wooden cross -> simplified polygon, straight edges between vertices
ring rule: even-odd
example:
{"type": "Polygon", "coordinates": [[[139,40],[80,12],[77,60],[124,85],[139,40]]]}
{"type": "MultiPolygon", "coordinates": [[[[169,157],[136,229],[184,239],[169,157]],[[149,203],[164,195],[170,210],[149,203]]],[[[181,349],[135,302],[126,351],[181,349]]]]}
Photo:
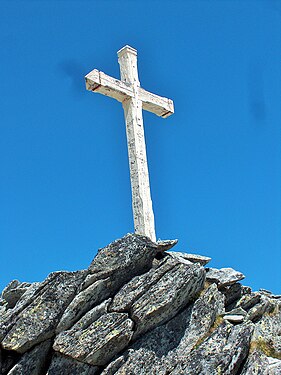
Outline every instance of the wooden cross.
{"type": "Polygon", "coordinates": [[[121,102],[124,110],[125,117],[131,181],[133,211],[135,232],[142,235],[148,236],[152,241],[156,241],[154,217],[150,189],[146,150],[143,124],[142,109],[152,112],[161,117],[165,118],[174,113],[173,101],[169,99],[153,94],[141,88],[138,76],[137,63],[137,51],[133,48],[127,45],[118,51],[118,61],[120,66],[121,80],[115,79],[96,69],[86,75],[86,88],[91,91],[100,93],[113,98],[121,102]]]}

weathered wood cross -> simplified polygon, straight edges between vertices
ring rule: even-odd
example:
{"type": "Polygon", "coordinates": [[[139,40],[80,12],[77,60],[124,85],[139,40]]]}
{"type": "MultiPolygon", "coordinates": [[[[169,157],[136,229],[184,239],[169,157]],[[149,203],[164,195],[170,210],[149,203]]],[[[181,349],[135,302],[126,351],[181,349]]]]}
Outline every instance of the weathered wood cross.
{"type": "Polygon", "coordinates": [[[123,106],[125,117],[131,181],[132,195],[132,202],[134,218],[135,233],[148,236],[151,240],[156,241],[155,228],[150,189],[143,123],[142,109],[152,112],[159,116],[165,118],[174,113],[173,101],[169,99],[153,94],[141,88],[138,76],[137,63],[137,51],[133,48],[129,46],[124,46],[118,53],[118,61],[120,66],[121,80],[115,79],[96,69],[86,75],[86,88],[91,91],[100,93],[113,98],[121,102],[123,106]]]}

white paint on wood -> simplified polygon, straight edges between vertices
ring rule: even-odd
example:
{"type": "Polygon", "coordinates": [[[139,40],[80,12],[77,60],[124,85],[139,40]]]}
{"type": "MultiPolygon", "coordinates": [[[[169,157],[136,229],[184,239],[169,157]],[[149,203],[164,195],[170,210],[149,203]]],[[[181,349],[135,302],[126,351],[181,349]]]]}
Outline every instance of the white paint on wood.
{"type": "Polygon", "coordinates": [[[169,116],[174,113],[173,101],[149,92],[141,88],[138,76],[137,63],[137,51],[133,48],[129,46],[124,46],[118,53],[118,61],[120,66],[121,80],[115,79],[96,69],[86,75],[86,88],[91,91],[100,93],[113,98],[121,102],[123,106],[125,117],[129,160],[131,185],[132,191],[132,204],[133,208],[135,232],[139,234],[146,235],[154,241],[156,241],[154,217],[151,198],[148,169],[142,113],[142,108],[164,118],[169,116]]]}

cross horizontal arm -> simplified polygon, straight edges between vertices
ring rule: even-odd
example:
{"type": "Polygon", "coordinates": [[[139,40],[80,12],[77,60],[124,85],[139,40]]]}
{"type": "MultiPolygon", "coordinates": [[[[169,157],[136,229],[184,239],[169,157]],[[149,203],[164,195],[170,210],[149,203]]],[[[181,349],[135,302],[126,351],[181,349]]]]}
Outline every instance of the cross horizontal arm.
{"type": "MultiPolygon", "coordinates": [[[[126,83],[122,81],[111,77],[102,72],[95,69],[85,76],[86,84],[86,89],[90,91],[97,92],[102,94],[113,98],[121,102],[125,100],[130,97],[134,97],[135,93],[131,85],[126,83]]],[[[141,100],[143,109],[153,113],[164,118],[169,116],[174,113],[173,101],[169,99],[165,98],[149,92],[139,87],[138,92],[139,99],[141,100]]]]}
{"type": "Polygon", "coordinates": [[[117,79],[111,77],[102,72],[95,69],[89,73],[85,76],[86,84],[86,89],[94,92],[98,92],[102,94],[113,98],[119,101],[119,102],[123,102],[126,98],[134,96],[132,88],[127,84],[117,79]]]}

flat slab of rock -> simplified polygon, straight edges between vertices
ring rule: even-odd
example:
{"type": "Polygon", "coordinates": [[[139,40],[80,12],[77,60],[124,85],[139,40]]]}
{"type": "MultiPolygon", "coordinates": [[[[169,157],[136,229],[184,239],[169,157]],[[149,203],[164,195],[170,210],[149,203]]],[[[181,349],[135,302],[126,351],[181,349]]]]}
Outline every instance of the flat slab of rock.
{"type": "Polygon", "coordinates": [[[229,314],[224,316],[224,319],[234,324],[238,324],[243,322],[245,319],[246,318],[242,315],[234,314],[229,314]]]}
{"type": "Polygon", "coordinates": [[[223,268],[219,269],[213,268],[209,268],[208,270],[207,268],[206,280],[210,282],[215,282],[218,286],[219,288],[222,287],[228,286],[237,282],[245,278],[245,276],[240,272],[233,270],[235,269],[229,268],[223,268]]]}
{"type": "Polygon", "coordinates": [[[162,252],[176,244],[178,240],[153,242],[147,237],[135,234],[128,234],[120,239],[113,242],[109,245],[99,250],[96,256],[89,267],[89,272],[95,275],[96,279],[104,278],[110,276],[112,280],[114,280],[117,286],[120,286],[133,277],[141,274],[147,271],[151,268],[153,260],[157,253],[162,252]]]}
{"type": "Polygon", "coordinates": [[[181,252],[177,252],[169,251],[168,254],[173,257],[180,258],[181,258],[188,261],[192,263],[198,263],[202,265],[203,266],[205,265],[211,261],[211,258],[209,257],[204,256],[195,254],[190,254],[181,252]]]}
{"type": "Polygon", "coordinates": [[[103,315],[84,330],[75,329],[62,332],[57,337],[53,346],[54,349],[62,354],[73,358],[74,359],[91,365],[102,366],[106,364],[117,354],[127,346],[133,334],[133,324],[132,320],[128,318],[128,314],[120,313],[110,313],[103,315]]]}
{"type": "Polygon", "coordinates": [[[134,302],[131,309],[131,315],[136,325],[134,337],[144,333],[153,328],[158,324],[163,323],[175,316],[180,309],[184,307],[193,300],[200,290],[202,290],[205,282],[205,270],[197,264],[187,265],[180,263],[164,274],[159,281],[150,288],[149,288],[147,292],[134,302]]]}

